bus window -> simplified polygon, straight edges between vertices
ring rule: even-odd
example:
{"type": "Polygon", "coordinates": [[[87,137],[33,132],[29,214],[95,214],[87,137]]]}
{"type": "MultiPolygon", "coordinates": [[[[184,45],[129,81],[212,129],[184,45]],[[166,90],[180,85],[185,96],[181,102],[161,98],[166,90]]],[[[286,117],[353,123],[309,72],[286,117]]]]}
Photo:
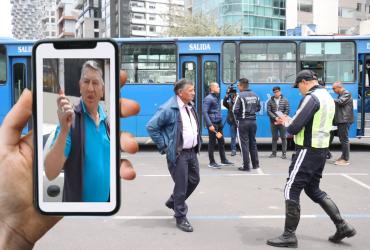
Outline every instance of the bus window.
{"type": "Polygon", "coordinates": [[[204,82],[203,80],[204,87],[204,91],[205,95],[208,94],[209,90],[209,84],[212,82],[217,82],[217,62],[213,61],[206,61],[204,64],[204,82]]]}
{"type": "Polygon", "coordinates": [[[6,50],[5,46],[0,45],[0,84],[4,84],[6,82],[6,78],[7,62],[6,50]]]}
{"type": "Polygon", "coordinates": [[[122,68],[127,71],[128,77],[128,83],[174,83],[176,80],[176,70],[177,66],[176,61],[176,44],[155,44],[124,44],[122,47],[122,68]]]}
{"type": "Polygon", "coordinates": [[[183,74],[182,77],[194,83],[195,85],[196,81],[196,66],[194,62],[184,62],[182,66],[182,70],[183,74]]]}
{"type": "Polygon", "coordinates": [[[226,83],[232,83],[236,82],[236,47],[235,43],[224,43],[223,46],[223,82],[226,83]]]}
{"type": "Polygon", "coordinates": [[[248,78],[250,82],[255,83],[290,83],[294,81],[296,73],[296,45],[293,43],[242,43],[240,46],[240,77],[248,78]]]}
{"type": "Polygon", "coordinates": [[[26,73],[25,64],[21,63],[15,63],[13,66],[13,76],[14,102],[15,103],[17,102],[21,94],[25,87],[26,81],[26,73]]]}
{"type": "Polygon", "coordinates": [[[348,82],[353,82],[355,79],[355,47],[353,42],[302,42],[300,45],[300,49],[301,69],[310,69],[314,71],[318,74],[318,77],[326,82],[333,82],[337,81],[348,82]]]}

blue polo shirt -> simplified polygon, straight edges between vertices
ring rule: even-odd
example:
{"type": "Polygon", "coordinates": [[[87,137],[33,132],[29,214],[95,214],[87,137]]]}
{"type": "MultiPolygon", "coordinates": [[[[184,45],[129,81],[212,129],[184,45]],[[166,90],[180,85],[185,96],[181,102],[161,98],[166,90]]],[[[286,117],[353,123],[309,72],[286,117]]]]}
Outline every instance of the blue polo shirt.
{"type": "MultiPolygon", "coordinates": [[[[85,149],[84,156],[85,160],[83,168],[83,181],[82,202],[107,202],[109,198],[110,184],[110,140],[108,136],[105,123],[106,116],[100,104],[98,107],[99,117],[100,118],[98,127],[89,115],[83,102],[81,101],[83,110],[85,129],[85,149]]],[[[71,130],[67,137],[64,154],[67,159],[71,150],[71,130]]],[[[56,131],[52,144],[53,145],[60,132],[60,125],[58,125],[56,131]]]]}

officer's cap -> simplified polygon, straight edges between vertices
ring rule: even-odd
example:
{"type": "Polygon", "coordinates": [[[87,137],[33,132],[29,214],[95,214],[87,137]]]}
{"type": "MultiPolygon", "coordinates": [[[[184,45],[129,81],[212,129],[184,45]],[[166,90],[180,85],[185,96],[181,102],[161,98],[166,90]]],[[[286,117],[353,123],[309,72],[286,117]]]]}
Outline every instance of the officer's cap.
{"type": "Polygon", "coordinates": [[[314,71],[310,70],[301,70],[297,75],[295,81],[293,85],[294,88],[298,88],[298,84],[303,80],[309,81],[312,80],[318,80],[317,75],[314,71]]]}

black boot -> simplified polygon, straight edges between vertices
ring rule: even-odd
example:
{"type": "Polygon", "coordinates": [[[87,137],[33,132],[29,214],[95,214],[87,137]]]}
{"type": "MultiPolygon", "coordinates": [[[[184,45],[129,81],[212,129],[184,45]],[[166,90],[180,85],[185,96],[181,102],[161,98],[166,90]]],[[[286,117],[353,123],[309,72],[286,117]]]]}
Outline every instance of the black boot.
{"type": "Polygon", "coordinates": [[[330,197],[326,196],[319,204],[329,216],[334,223],[337,229],[337,230],[334,235],[333,235],[329,237],[329,241],[336,243],[338,243],[343,239],[346,237],[351,237],[355,235],[356,234],[356,230],[341,217],[339,210],[336,205],[332,200],[330,197]]]}
{"type": "Polygon", "coordinates": [[[300,219],[300,205],[294,201],[292,200],[286,200],[286,211],[285,226],[283,234],[279,237],[268,240],[267,239],[267,244],[271,246],[280,247],[287,247],[296,248],[298,245],[297,239],[295,233],[297,227],[300,219]]]}

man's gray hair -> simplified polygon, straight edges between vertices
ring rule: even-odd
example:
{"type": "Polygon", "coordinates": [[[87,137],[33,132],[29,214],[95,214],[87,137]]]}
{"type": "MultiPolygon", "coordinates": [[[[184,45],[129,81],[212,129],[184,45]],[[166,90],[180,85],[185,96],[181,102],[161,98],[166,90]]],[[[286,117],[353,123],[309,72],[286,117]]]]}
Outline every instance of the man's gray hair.
{"type": "Polygon", "coordinates": [[[98,72],[99,75],[101,79],[100,79],[102,84],[104,85],[103,74],[100,64],[97,61],[93,60],[87,60],[83,65],[81,70],[81,74],[80,79],[82,79],[85,72],[87,68],[89,68],[97,72],[98,72]]]}
{"type": "Polygon", "coordinates": [[[187,85],[191,85],[192,86],[194,85],[192,81],[188,80],[183,78],[183,79],[178,80],[180,81],[175,82],[174,87],[174,91],[177,96],[179,92],[179,91],[184,89],[187,85]]]}

